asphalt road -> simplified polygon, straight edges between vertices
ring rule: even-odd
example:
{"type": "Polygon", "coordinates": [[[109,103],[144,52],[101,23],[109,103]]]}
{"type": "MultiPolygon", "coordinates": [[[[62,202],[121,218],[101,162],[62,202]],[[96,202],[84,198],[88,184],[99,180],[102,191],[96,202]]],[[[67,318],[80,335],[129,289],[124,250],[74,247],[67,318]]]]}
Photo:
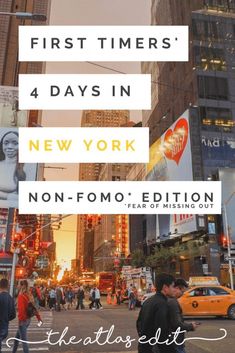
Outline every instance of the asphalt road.
{"type": "MultiPolygon", "coordinates": [[[[77,311],[73,310],[57,312],[42,312],[44,323],[41,328],[37,328],[35,319],[33,319],[29,329],[28,340],[35,341],[39,341],[39,343],[30,346],[30,352],[39,352],[88,353],[99,352],[112,353],[137,352],[137,337],[135,324],[139,309],[135,311],[128,311],[126,306],[117,307],[105,306],[103,310],[87,310],[77,311]],[[94,340],[95,334],[102,326],[104,330],[112,330],[114,324],[114,330],[109,339],[110,342],[119,336],[125,342],[129,339],[125,337],[130,336],[133,340],[130,347],[126,348],[125,343],[122,342],[110,344],[100,345],[96,343],[91,344],[91,340],[94,340]],[[50,340],[55,345],[49,345],[42,341],[46,339],[48,333],[52,328],[54,333],[50,340]],[[84,340],[77,344],[69,344],[69,339],[73,336],[77,336],[72,341],[84,340]],[[87,337],[91,337],[90,341],[87,337]]],[[[187,343],[187,353],[206,353],[210,352],[217,353],[235,353],[235,322],[227,319],[201,318],[195,320],[201,323],[197,331],[186,335],[190,339],[187,343]],[[210,341],[199,339],[191,339],[196,337],[211,339],[215,339],[224,335],[224,331],[220,331],[221,328],[225,329],[228,336],[221,340],[210,341]]],[[[9,336],[14,336],[17,326],[17,321],[15,320],[11,324],[9,336]]],[[[100,334],[100,343],[104,342],[107,333],[100,334]]],[[[4,343],[3,348],[3,352],[12,352],[4,343]]],[[[21,345],[18,352],[22,351],[21,345]]]]}

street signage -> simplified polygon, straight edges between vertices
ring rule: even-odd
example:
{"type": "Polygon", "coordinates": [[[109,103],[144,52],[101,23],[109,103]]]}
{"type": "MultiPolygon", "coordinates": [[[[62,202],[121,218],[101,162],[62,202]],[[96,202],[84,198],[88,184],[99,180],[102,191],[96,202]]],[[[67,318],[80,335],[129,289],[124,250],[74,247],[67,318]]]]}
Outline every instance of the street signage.
{"type": "Polygon", "coordinates": [[[224,255],[224,260],[227,261],[232,261],[232,266],[235,266],[235,257],[228,257],[228,255],[224,255]]]}
{"type": "Polygon", "coordinates": [[[36,267],[45,268],[47,268],[49,265],[49,261],[48,257],[43,256],[39,256],[36,261],[36,267]]]}

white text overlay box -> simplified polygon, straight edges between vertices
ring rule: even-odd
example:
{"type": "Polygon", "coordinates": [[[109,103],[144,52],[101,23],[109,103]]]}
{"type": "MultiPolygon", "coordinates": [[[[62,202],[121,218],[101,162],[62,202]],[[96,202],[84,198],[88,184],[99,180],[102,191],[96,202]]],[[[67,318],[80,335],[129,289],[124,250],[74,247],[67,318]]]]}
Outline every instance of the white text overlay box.
{"type": "Polygon", "coordinates": [[[207,182],[199,181],[191,182],[187,181],[177,182],[157,182],[145,181],[139,182],[131,181],[109,182],[111,181],[89,182],[30,182],[27,181],[19,183],[19,212],[25,214],[108,214],[221,214],[221,182],[207,182]]]}
{"type": "Polygon", "coordinates": [[[149,61],[188,61],[188,26],[19,26],[19,60],[22,61],[149,61]]]}
{"type": "Polygon", "coordinates": [[[131,75],[115,74],[111,75],[107,74],[73,74],[45,74],[29,74],[27,75],[19,75],[19,109],[24,110],[34,109],[63,110],[80,110],[87,109],[91,110],[106,109],[117,109],[119,110],[128,109],[134,110],[151,109],[151,75],[129,74],[131,75]]]}
{"type": "Polygon", "coordinates": [[[19,159],[20,163],[149,163],[149,128],[105,128],[19,128],[19,159]]]}

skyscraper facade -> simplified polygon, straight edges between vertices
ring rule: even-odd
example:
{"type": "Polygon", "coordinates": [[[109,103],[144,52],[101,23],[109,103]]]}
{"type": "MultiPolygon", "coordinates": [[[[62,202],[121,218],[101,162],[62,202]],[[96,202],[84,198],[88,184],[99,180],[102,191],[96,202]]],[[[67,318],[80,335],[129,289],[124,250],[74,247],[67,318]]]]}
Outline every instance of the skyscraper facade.
{"type": "MultiPolygon", "coordinates": [[[[151,73],[152,81],[152,111],[143,111],[143,126],[149,126],[150,130],[150,142],[151,144],[160,136],[162,132],[172,124],[180,114],[184,112],[189,105],[196,100],[196,96],[195,79],[193,73],[192,45],[189,46],[189,55],[190,59],[188,63],[182,62],[143,62],[141,66],[143,73],[151,73]]],[[[192,20],[192,11],[203,8],[203,0],[184,0],[180,1],[174,0],[152,0],[151,15],[151,25],[190,25],[192,20]]],[[[190,32],[190,44],[192,40],[192,35],[190,32]]]]}
{"type": "MultiPolygon", "coordinates": [[[[130,119],[129,111],[125,110],[85,110],[82,115],[81,122],[81,127],[113,127],[128,126],[130,119]]],[[[84,239],[85,233],[87,229],[87,219],[86,215],[78,215],[77,226],[77,246],[76,251],[77,257],[80,261],[82,271],[85,268],[84,259],[83,260],[84,248],[84,239]]],[[[101,171],[103,164],[99,163],[84,163],[79,165],[79,181],[98,181],[101,171]]],[[[96,216],[92,219],[95,220],[96,216]]]]}
{"type": "MultiPolygon", "coordinates": [[[[129,254],[129,220],[128,215],[121,215],[100,215],[100,219],[99,224],[96,224],[94,228],[94,268],[95,272],[101,272],[107,270],[112,270],[114,265],[114,258],[126,258],[129,254]]],[[[100,181],[124,181],[132,166],[132,164],[127,164],[123,163],[121,164],[104,164],[101,171],[99,178],[100,181]]]]}
{"type": "MultiPolygon", "coordinates": [[[[18,61],[18,25],[29,25],[34,24],[41,25],[46,24],[46,22],[27,20],[18,19],[14,16],[0,15],[0,85],[9,86],[18,86],[18,73],[42,73],[43,69],[43,63],[37,62],[32,62],[24,63],[18,61]]],[[[51,0],[5,0],[0,2],[0,12],[12,13],[19,12],[27,12],[46,15],[49,20],[50,6],[51,0]]]]}
{"type": "MultiPolygon", "coordinates": [[[[191,123],[197,130],[197,136],[191,137],[192,144],[191,149],[197,158],[193,158],[193,180],[216,180],[220,168],[235,168],[235,57],[234,53],[235,31],[235,0],[203,0],[181,1],[173,0],[152,0],[152,25],[189,25],[189,62],[142,63],[142,73],[152,73],[152,95],[153,101],[152,110],[144,112],[143,125],[150,127],[150,144],[152,145],[185,111],[189,110],[191,123]]],[[[172,269],[187,278],[191,275],[195,275],[211,273],[220,276],[220,236],[222,232],[222,218],[208,215],[204,222],[199,222],[203,227],[198,227],[195,233],[186,232],[174,238],[166,234],[165,240],[169,237],[169,242],[165,241],[160,244],[171,247],[179,242],[181,251],[181,261],[172,263],[172,269]]],[[[149,253],[156,244],[158,217],[154,221],[154,216],[147,216],[146,224],[143,228],[142,239],[146,238],[151,240],[145,246],[149,253]]]]}

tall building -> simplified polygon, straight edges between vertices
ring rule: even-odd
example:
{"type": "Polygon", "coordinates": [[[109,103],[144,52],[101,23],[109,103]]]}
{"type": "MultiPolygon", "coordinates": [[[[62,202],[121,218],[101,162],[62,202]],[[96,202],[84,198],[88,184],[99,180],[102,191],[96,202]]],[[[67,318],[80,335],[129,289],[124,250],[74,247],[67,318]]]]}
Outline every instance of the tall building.
{"type": "MultiPolygon", "coordinates": [[[[81,124],[82,127],[113,127],[128,126],[130,120],[129,111],[125,110],[85,110],[82,115],[81,124]]],[[[82,271],[84,268],[84,239],[85,233],[87,229],[87,219],[86,215],[78,215],[77,226],[77,242],[76,253],[77,257],[80,261],[82,271]]],[[[103,164],[97,163],[84,163],[79,165],[79,181],[98,181],[99,177],[103,164]]]]}
{"type": "MultiPolygon", "coordinates": [[[[100,215],[100,219],[99,224],[96,224],[94,228],[94,272],[101,272],[107,270],[112,270],[114,265],[114,258],[126,258],[129,254],[129,246],[128,215],[100,215]]],[[[132,166],[132,164],[124,164],[104,164],[101,171],[99,178],[100,181],[124,181],[132,166]]]]}
{"type": "MultiPolygon", "coordinates": [[[[81,120],[81,127],[117,127],[127,125],[130,120],[129,111],[113,110],[89,110],[83,112],[81,120]]],[[[80,181],[84,180],[89,181],[95,181],[99,179],[99,175],[101,170],[102,164],[98,163],[84,163],[79,165],[79,179],[80,181]]]]}
{"type": "MultiPolygon", "coordinates": [[[[0,13],[5,13],[0,15],[0,86],[7,86],[1,88],[1,98],[7,90],[14,92],[14,96],[17,95],[18,78],[18,74],[29,73],[42,73],[44,69],[43,63],[37,62],[30,62],[26,63],[18,61],[18,25],[43,25],[48,23],[50,11],[50,4],[51,0],[5,0],[0,2],[0,13]],[[27,19],[17,18],[13,15],[8,15],[16,12],[38,14],[46,16],[47,21],[34,21],[27,19]]],[[[1,271],[9,273],[12,261],[12,256],[6,253],[13,249],[11,244],[18,239],[18,241],[35,231],[34,236],[29,239],[25,244],[25,249],[21,249],[18,265],[21,266],[19,273],[25,278],[31,275],[35,262],[36,257],[40,254],[39,248],[40,246],[40,237],[45,235],[40,233],[38,220],[36,215],[31,216],[27,216],[20,218],[16,209],[10,208],[8,213],[7,209],[1,209],[1,216],[3,212],[5,216],[4,222],[5,228],[0,227],[0,237],[5,237],[5,247],[1,251],[0,263],[1,267],[1,271]],[[21,233],[17,234],[15,229],[21,229],[21,233]]],[[[38,111],[33,110],[28,112],[28,119],[26,118],[26,125],[31,126],[40,121],[40,115],[38,111]]],[[[12,122],[11,126],[17,126],[18,111],[18,98],[14,99],[14,111],[17,117],[16,121],[12,122]]],[[[54,256],[55,250],[51,248],[52,256],[54,256]]],[[[0,116],[0,121],[4,126],[4,121],[0,116]]],[[[38,174],[42,174],[41,170],[38,174]]]]}
{"type": "MultiPolygon", "coordinates": [[[[141,66],[142,73],[151,73],[152,81],[152,111],[143,111],[143,126],[148,126],[150,129],[150,144],[152,144],[162,133],[166,128],[168,128],[177,117],[186,110],[185,107],[196,100],[195,83],[194,75],[192,75],[193,68],[192,51],[192,46],[189,47],[189,55],[190,59],[188,63],[182,62],[143,62],[141,66]]],[[[151,25],[190,25],[192,20],[192,11],[202,8],[204,0],[183,0],[179,2],[178,0],[152,0],[151,15],[151,25]]],[[[190,42],[192,39],[190,32],[190,42]]]]}
{"type": "MultiPolygon", "coordinates": [[[[191,123],[197,131],[197,136],[191,137],[193,154],[197,155],[192,164],[194,180],[215,180],[220,168],[235,168],[235,57],[234,53],[235,31],[235,1],[219,0],[184,0],[180,1],[174,0],[152,0],[152,25],[188,25],[190,38],[189,45],[189,62],[175,63],[170,62],[162,63],[142,63],[142,73],[152,73],[152,90],[153,104],[152,111],[144,111],[143,125],[150,127],[150,144],[152,145],[183,113],[189,109],[191,123]]],[[[160,243],[170,247],[179,241],[182,250],[180,263],[174,263],[174,270],[187,278],[191,275],[211,273],[220,276],[220,238],[222,230],[221,218],[209,215],[205,217],[204,230],[195,233],[185,232],[173,240],[160,243]]],[[[142,231],[142,238],[151,238],[151,242],[156,246],[156,234],[157,218],[152,215],[146,217],[146,223],[142,231]]],[[[150,245],[147,252],[151,252],[152,245],[150,245]]]]}
{"type": "MultiPolygon", "coordinates": [[[[43,67],[43,63],[39,62],[32,62],[24,63],[18,61],[18,25],[44,25],[46,22],[18,19],[14,16],[0,15],[0,85],[11,86],[17,86],[18,82],[18,73],[42,73],[43,67]]],[[[0,2],[0,12],[7,12],[11,13],[20,12],[26,12],[38,14],[45,14],[49,20],[50,6],[51,0],[5,0],[0,2]]]]}
{"type": "MultiPolygon", "coordinates": [[[[45,69],[45,63],[39,62],[18,62],[18,25],[44,25],[48,24],[50,14],[51,0],[5,0],[0,2],[0,12],[14,13],[17,12],[29,12],[29,13],[45,15],[48,20],[44,21],[26,20],[6,15],[0,15],[0,85],[5,86],[18,86],[18,74],[23,74],[27,73],[32,74],[37,74],[42,73],[45,69]]],[[[35,126],[34,124],[40,123],[41,119],[41,112],[34,110],[30,110],[28,116],[28,126],[35,126]]]]}

